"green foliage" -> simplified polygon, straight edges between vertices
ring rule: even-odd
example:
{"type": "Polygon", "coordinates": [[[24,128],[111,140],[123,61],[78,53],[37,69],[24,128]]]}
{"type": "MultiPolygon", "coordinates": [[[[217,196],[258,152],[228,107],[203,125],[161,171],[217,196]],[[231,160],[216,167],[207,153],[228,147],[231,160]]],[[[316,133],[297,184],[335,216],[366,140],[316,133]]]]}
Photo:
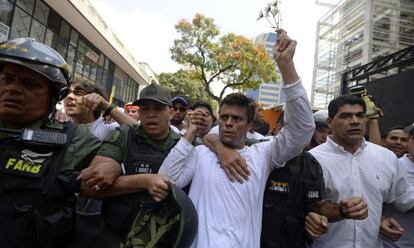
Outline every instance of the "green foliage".
{"type": "Polygon", "coordinates": [[[201,81],[198,77],[198,74],[192,71],[188,70],[180,70],[174,73],[162,73],[158,75],[158,79],[161,85],[167,88],[171,93],[172,97],[177,96],[183,96],[188,100],[189,104],[193,104],[197,101],[203,101],[211,104],[214,109],[217,109],[217,105],[215,101],[205,93],[204,87],[201,81]]]}
{"type": "Polygon", "coordinates": [[[172,59],[190,69],[196,78],[203,84],[205,92],[213,99],[218,102],[222,99],[227,88],[240,89],[257,88],[261,82],[276,81],[276,73],[274,64],[266,52],[263,46],[256,47],[250,40],[242,36],[230,33],[219,38],[219,31],[212,18],[205,17],[201,14],[196,14],[192,21],[182,19],[175,27],[181,38],[175,40],[171,49],[172,59]],[[223,84],[222,88],[219,94],[215,95],[211,89],[212,84],[219,82],[223,84]]]}

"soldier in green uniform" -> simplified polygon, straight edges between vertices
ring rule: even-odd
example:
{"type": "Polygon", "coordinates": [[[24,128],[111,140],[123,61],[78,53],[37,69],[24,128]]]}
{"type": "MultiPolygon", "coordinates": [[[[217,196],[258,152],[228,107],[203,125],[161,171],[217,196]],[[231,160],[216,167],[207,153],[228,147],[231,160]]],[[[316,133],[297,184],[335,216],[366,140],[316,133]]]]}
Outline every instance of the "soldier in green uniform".
{"type": "MultiPolygon", "coordinates": [[[[72,238],[74,223],[74,213],[75,193],[79,191],[79,184],[76,179],[80,170],[87,166],[100,145],[100,141],[91,135],[86,126],[77,127],[69,123],[64,124],[54,121],[52,117],[55,110],[56,103],[64,97],[69,80],[68,66],[62,57],[52,48],[28,38],[19,38],[0,44],[0,205],[0,222],[3,226],[0,231],[0,246],[8,248],[68,247],[72,238]]],[[[96,179],[102,184],[110,184],[110,177],[108,172],[100,172],[96,179]],[[105,180],[99,175],[106,174],[105,180]]]]}
{"type": "Polygon", "coordinates": [[[84,195],[92,197],[104,197],[102,212],[106,225],[107,234],[103,246],[116,245],[124,241],[140,208],[142,202],[146,200],[149,193],[155,201],[159,201],[167,197],[169,179],[157,174],[158,170],[164,159],[179,140],[181,136],[170,129],[169,122],[171,115],[171,97],[169,91],[158,84],[152,83],[141,91],[139,99],[133,103],[139,107],[139,113],[141,120],[141,125],[121,125],[105,140],[97,155],[93,160],[90,167],[82,171],[80,176],[85,188],[84,195]],[[123,174],[110,186],[102,185],[96,180],[94,175],[97,168],[103,166],[118,168],[123,174]]]}

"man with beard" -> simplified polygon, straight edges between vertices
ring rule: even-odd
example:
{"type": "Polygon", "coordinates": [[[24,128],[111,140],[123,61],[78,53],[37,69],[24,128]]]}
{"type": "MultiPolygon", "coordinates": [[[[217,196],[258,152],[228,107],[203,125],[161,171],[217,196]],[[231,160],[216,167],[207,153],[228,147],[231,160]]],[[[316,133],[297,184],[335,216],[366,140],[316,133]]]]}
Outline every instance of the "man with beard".
{"type": "Polygon", "coordinates": [[[173,116],[171,120],[171,124],[174,129],[174,131],[180,134],[184,134],[185,132],[185,125],[184,121],[187,115],[188,103],[184,98],[180,96],[177,96],[172,99],[172,106],[173,116]]]}

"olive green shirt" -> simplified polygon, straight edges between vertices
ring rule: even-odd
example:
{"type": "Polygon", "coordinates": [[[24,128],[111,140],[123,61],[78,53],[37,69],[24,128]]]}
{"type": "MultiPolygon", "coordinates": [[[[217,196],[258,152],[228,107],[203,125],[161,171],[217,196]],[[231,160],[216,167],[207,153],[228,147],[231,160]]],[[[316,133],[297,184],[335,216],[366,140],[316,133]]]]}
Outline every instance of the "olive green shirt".
{"type": "Polygon", "coordinates": [[[114,130],[111,135],[109,135],[103,143],[97,154],[102,156],[111,158],[120,163],[124,161],[127,155],[128,147],[127,148],[128,132],[131,127],[135,130],[135,134],[141,139],[143,139],[148,144],[161,151],[166,151],[172,148],[177,142],[181,137],[181,136],[170,129],[169,135],[165,139],[161,140],[155,140],[148,136],[142,127],[137,125],[121,125],[114,130]]]}
{"type": "MultiPolygon", "coordinates": [[[[60,169],[61,172],[68,171],[80,171],[88,166],[90,161],[97,151],[101,144],[100,140],[95,137],[88,129],[87,125],[79,125],[76,132],[66,150],[60,169]]],[[[50,121],[43,125],[43,127],[52,128],[58,130],[62,130],[64,127],[64,125],[56,121],[50,121]]],[[[42,119],[27,127],[28,128],[37,129],[41,129],[44,120],[42,119]]],[[[9,137],[11,135],[4,132],[0,132],[0,141],[9,137]]],[[[5,126],[0,120],[0,128],[5,128],[5,126]]]]}

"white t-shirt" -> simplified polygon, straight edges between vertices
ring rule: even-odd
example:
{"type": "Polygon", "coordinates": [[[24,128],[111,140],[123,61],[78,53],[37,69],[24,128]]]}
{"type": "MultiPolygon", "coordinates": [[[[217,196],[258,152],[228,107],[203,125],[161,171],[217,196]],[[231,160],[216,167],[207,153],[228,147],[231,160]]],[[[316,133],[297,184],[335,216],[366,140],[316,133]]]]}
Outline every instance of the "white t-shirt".
{"type": "Polygon", "coordinates": [[[113,131],[120,125],[116,122],[113,122],[109,124],[107,124],[105,123],[103,118],[101,117],[98,118],[98,119],[93,122],[86,124],[91,132],[93,134],[99,139],[102,141],[103,140],[113,131]]]}
{"type": "Polygon", "coordinates": [[[224,248],[260,248],[260,241],[263,195],[266,182],[271,169],[283,166],[285,162],[298,155],[309,142],[314,130],[314,123],[305,91],[300,83],[287,89],[286,117],[287,127],[273,140],[256,144],[250,147],[245,147],[237,151],[246,159],[250,173],[249,180],[241,184],[237,182],[231,183],[220,165],[216,154],[203,145],[194,147],[183,137],[171,151],[160,168],[159,173],[170,177],[178,187],[184,187],[192,180],[189,196],[194,204],[198,214],[198,233],[192,247],[203,248],[217,247],[224,248]]]}
{"type": "MultiPolygon", "coordinates": [[[[391,217],[397,220],[398,223],[403,227],[404,231],[403,235],[401,237],[397,242],[393,242],[385,239],[383,241],[384,247],[389,248],[414,248],[414,212],[399,212],[394,206],[389,204],[385,204],[383,208],[383,215],[387,217],[391,217]]],[[[407,154],[400,158],[399,157],[400,164],[402,168],[401,171],[405,170],[409,183],[414,187],[414,163],[407,154]]]]}
{"type": "Polygon", "coordinates": [[[399,162],[394,153],[385,148],[363,140],[360,148],[353,154],[345,150],[328,137],[327,141],[309,151],[320,163],[323,170],[324,181],[328,199],[335,203],[339,203],[343,199],[354,196],[361,196],[366,200],[368,207],[369,213],[367,218],[363,220],[354,220],[348,219],[329,224],[329,231],[318,240],[313,243],[312,247],[323,247],[330,248],[334,247],[349,248],[374,248],[383,247],[379,232],[380,221],[382,214],[382,207],[383,203],[392,203],[401,210],[406,211],[414,208],[414,188],[410,187],[406,176],[401,172],[399,162]]]}

